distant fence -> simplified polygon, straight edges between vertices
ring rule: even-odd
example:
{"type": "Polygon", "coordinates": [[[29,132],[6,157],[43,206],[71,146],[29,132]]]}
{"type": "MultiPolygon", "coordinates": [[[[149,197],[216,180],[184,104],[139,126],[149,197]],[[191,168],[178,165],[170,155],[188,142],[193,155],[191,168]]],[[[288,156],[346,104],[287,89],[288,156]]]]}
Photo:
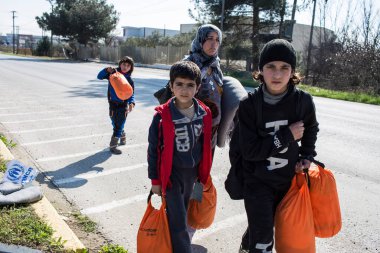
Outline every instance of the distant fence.
{"type": "Polygon", "coordinates": [[[123,46],[119,47],[88,47],[80,46],[77,54],[79,59],[91,59],[89,58],[98,59],[102,61],[118,62],[118,60],[124,56],[129,56],[133,58],[135,62],[143,64],[172,64],[179,60],[183,59],[185,55],[189,53],[189,47],[159,46],[154,47],[156,48],[144,47],[123,46]]]}

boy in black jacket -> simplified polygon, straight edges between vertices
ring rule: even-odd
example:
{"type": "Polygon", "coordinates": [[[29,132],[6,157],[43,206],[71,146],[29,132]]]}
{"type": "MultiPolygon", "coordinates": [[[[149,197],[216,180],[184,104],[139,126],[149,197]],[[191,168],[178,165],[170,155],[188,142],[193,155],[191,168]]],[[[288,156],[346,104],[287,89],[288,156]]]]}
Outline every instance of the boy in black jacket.
{"type": "Polygon", "coordinates": [[[242,165],[244,172],[244,200],[248,221],[248,229],[244,236],[240,251],[254,253],[272,252],[273,244],[273,235],[274,217],[276,208],[290,187],[291,181],[296,172],[309,167],[310,163],[309,159],[316,156],[315,147],[318,129],[314,104],[311,95],[294,87],[300,82],[299,75],[295,73],[296,59],[296,54],[294,49],[288,41],[280,39],[276,39],[267,43],[261,51],[259,63],[259,72],[255,72],[253,76],[262,83],[255,94],[251,94],[240,103],[238,115],[239,123],[238,141],[230,141],[239,146],[242,157],[242,165]]]}

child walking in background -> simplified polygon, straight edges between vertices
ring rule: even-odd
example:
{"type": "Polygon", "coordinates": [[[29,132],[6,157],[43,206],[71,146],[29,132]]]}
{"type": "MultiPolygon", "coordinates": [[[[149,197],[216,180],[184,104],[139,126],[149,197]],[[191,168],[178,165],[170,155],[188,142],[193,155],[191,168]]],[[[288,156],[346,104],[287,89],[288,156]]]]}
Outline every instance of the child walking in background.
{"type": "Polygon", "coordinates": [[[170,88],[175,96],[163,105],[158,106],[149,130],[148,163],[148,175],[152,182],[152,192],[166,198],[167,208],[167,214],[173,250],[174,253],[191,253],[191,246],[187,223],[187,212],[189,200],[193,190],[194,183],[198,180],[204,185],[210,174],[212,160],[211,151],[211,139],[212,117],[209,108],[194,97],[199,89],[201,81],[201,74],[197,65],[189,61],[179,61],[170,68],[170,88]]]}
{"type": "MultiPolygon", "coordinates": [[[[294,86],[300,82],[299,74],[295,73],[296,55],[294,48],[287,40],[276,39],[266,43],[261,52],[259,62],[259,72],[254,72],[254,78],[262,82],[260,86],[244,100],[240,104],[238,114],[239,119],[238,134],[233,136],[239,140],[231,140],[231,145],[238,145],[242,156],[242,165],[244,172],[244,202],[248,220],[248,228],[245,234],[241,245],[240,252],[260,253],[271,252],[274,244],[273,237],[274,217],[276,208],[288,190],[296,171],[301,171],[305,168],[309,168],[311,158],[316,156],[315,145],[317,139],[318,125],[312,96],[294,86]]],[[[238,158],[230,156],[231,162],[238,158]]]]}
{"type": "Polygon", "coordinates": [[[134,94],[134,83],[131,77],[131,75],[134,69],[134,62],[131,57],[125,56],[119,61],[118,68],[114,68],[110,67],[105,68],[100,71],[97,77],[99,80],[108,79],[109,82],[107,96],[109,104],[109,115],[111,119],[113,127],[113,134],[111,138],[110,145],[110,151],[114,154],[120,154],[123,152],[118,148],[119,138],[120,140],[120,145],[126,145],[126,137],[124,127],[128,113],[132,111],[135,105],[134,94]],[[113,87],[110,81],[110,75],[116,72],[116,71],[122,73],[128,82],[132,87],[133,91],[132,95],[127,99],[120,98],[118,95],[119,93],[115,90],[119,87],[113,87]]]}

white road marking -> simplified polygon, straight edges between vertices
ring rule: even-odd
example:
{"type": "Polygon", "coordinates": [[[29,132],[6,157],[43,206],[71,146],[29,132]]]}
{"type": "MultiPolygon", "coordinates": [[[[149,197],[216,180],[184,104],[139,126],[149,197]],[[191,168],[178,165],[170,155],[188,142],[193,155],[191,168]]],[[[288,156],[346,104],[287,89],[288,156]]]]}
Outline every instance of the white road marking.
{"type": "MultiPolygon", "coordinates": [[[[75,157],[84,156],[101,152],[109,152],[109,150],[107,149],[100,149],[102,150],[91,151],[79,153],[65,155],[59,156],[49,157],[36,159],[37,162],[46,162],[58,160],[63,159],[71,158],[75,157]]],[[[147,143],[143,143],[141,144],[137,144],[120,146],[119,148],[122,149],[129,148],[133,148],[142,146],[146,146],[149,144],[147,143]]]]}
{"type": "Polygon", "coordinates": [[[241,223],[245,222],[247,225],[247,217],[245,213],[243,214],[238,214],[217,222],[214,222],[209,228],[200,230],[197,230],[193,238],[192,242],[198,241],[215,233],[219,231],[227,229],[236,226],[241,223]]]}
{"type": "MultiPolygon", "coordinates": [[[[33,142],[25,143],[21,143],[22,146],[27,146],[44,144],[57,142],[61,142],[75,140],[90,138],[95,137],[104,136],[106,137],[112,135],[108,132],[106,133],[96,134],[81,136],[69,137],[65,138],[55,139],[50,140],[33,142]]],[[[132,131],[127,131],[130,132],[134,132],[132,131]]]]}
{"type": "Polygon", "coordinates": [[[0,116],[8,116],[23,115],[38,114],[53,113],[60,112],[64,112],[77,111],[79,110],[49,110],[45,111],[30,112],[26,112],[10,113],[0,114],[0,116]]]}
{"type": "Polygon", "coordinates": [[[50,118],[36,119],[24,120],[6,121],[2,121],[2,123],[8,124],[23,123],[34,122],[47,121],[64,120],[73,118],[78,117],[82,117],[80,118],[87,117],[99,117],[96,115],[81,115],[79,114],[75,116],[56,117],[50,118]]]}
{"type": "Polygon", "coordinates": [[[93,207],[84,209],[81,210],[81,213],[88,215],[88,214],[101,213],[119,207],[134,203],[145,200],[147,200],[147,194],[145,193],[146,194],[137,195],[133,196],[133,197],[120,200],[114,201],[93,207]]]}
{"type": "Polygon", "coordinates": [[[147,162],[134,165],[125,167],[111,169],[109,170],[98,172],[94,172],[81,174],[75,177],[58,179],[59,180],[54,180],[54,184],[58,186],[65,184],[83,180],[88,179],[100,177],[114,174],[132,170],[137,169],[148,166],[147,162]]]}
{"type": "Polygon", "coordinates": [[[30,133],[44,131],[48,131],[65,129],[78,128],[92,126],[104,125],[109,124],[111,123],[93,123],[91,124],[82,124],[63,126],[58,127],[54,127],[35,129],[26,130],[12,131],[8,132],[10,133],[17,134],[26,133],[30,133]]]}

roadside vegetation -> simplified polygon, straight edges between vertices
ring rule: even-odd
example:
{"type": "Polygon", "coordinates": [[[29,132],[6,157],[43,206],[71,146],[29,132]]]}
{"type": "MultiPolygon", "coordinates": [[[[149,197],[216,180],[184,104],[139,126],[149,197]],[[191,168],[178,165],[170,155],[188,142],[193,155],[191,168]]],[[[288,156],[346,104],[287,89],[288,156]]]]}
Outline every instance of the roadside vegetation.
{"type": "MultiPolygon", "coordinates": [[[[49,225],[34,212],[33,208],[29,205],[11,205],[6,206],[0,207],[0,242],[6,244],[10,244],[22,246],[40,250],[44,252],[65,253],[90,253],[90,250],[86,249],[80,249],[75,251],[71,250],[66,250],[64,247],[65,241],[60,238],[53,238],[54,229],[49,225]]],[[[85,233],[96,233],[97,224],[84,215],[79,212],[74,212],[71,215],[75,221],[85,233]]],[[[127,253],[128,251],[121,246],[116,244],[106,244],[104,245],[99,245],[100,249],[96,252],[101,253],[127,253]]],[[[9,148],[13,148],[17,145],[12,140],[8,140],[4,135],[0,133],[0,140],[9,148]]],[[[0,181],[6,169],[6,165],[8,161],[4,159],[0,153],[0,181]]]]}
{"type": "Polygon", "coordinates": [[[40,219],[34,212],[30,206],[7,206],[0,209],[0,240],[2,243],[9,244],[20,245],[47,252],[65,252],[63,248],[64,241],[60,239],[55,239],[52,237],[54,230],[40,219]]]}

